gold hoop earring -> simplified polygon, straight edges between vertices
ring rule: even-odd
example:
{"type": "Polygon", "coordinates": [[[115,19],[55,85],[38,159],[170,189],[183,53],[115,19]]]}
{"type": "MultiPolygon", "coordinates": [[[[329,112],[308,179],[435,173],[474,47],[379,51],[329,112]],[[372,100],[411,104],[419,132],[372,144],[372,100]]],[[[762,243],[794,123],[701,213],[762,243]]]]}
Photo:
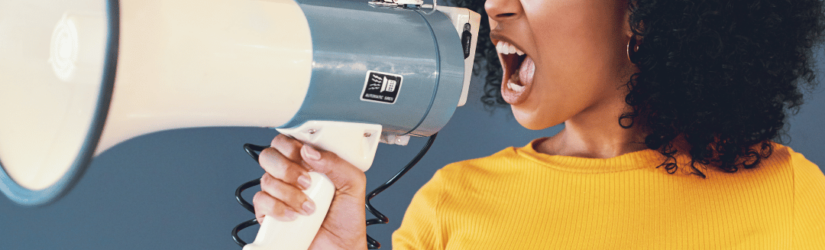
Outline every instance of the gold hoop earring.
{"type": "Polygon", "coordinates": [[[631,63],[636,64],[638,60],[637,56],[636,58],[636,53],[639,51],[640,47],[638,43],[637,39],[635,35],[633,35],[630,39],[627,46],[627,53],[628,59],[631,63]]]}

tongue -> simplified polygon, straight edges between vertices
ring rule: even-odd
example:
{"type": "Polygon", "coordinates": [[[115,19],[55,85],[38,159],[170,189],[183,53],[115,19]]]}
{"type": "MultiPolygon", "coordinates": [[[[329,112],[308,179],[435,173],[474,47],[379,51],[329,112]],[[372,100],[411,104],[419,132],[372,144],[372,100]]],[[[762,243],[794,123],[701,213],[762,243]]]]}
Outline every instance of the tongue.
{"type": "Polygon", "coordinates": [[[528,56],[527,56],[521,64],[521,65],[518,71],[519,83],[520,85],[524,86],[532,84],[534,74],[535,70],[535,65],[532,59],[528,56]]]}

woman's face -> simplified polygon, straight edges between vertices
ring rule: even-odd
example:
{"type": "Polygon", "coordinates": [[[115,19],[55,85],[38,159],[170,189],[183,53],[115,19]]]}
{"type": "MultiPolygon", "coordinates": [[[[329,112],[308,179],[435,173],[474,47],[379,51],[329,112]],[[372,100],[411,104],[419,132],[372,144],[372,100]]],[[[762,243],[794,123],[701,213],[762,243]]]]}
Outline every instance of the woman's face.
{"type": "MultiPolygon", "coordinates": [[[[631,34],[628,23],[627,0],[486,0],[485,7],[490,19],[492,41],[497,47],[504,71],[502,83],[502,95],[511,107],[516,118],[521,125],[529,129],[543,129],[563,122],[579,114],[594,113],[608,109],[623,109],[615,103],[623,104],[626,93],[624,86],[635,68],[628,60],[626,50],[631,34]],[[508,49],[507,43],[519,51],[508,55],[514,49],[508,49]]],[[[616,121],[617,117],[612,117],[610,121],[616,121]]]]}

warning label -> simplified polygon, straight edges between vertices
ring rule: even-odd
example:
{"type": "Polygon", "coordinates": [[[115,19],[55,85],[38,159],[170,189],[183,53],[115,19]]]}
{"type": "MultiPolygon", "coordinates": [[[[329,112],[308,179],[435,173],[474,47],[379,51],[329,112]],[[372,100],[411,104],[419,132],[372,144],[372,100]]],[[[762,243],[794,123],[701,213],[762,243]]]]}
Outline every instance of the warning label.
{"type": "Polygon", "coordinates": [[[370,101],[390,104],[394,104],[398,97],[402,83],[402,76],[393,74],[373,71],[368,71],[367,74],[363,90],[361,96],[361,100],[366,101],[370,101]]]}

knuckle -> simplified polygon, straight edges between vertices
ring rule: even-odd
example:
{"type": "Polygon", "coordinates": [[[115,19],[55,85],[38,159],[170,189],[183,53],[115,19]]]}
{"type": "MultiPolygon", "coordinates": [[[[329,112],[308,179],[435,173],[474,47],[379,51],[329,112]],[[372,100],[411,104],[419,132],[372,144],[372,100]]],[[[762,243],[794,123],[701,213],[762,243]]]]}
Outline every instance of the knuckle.
{"type": "Polygon", "coordinates": [[[298,140],[287,136],[283,136],[282,139],[283,143],[291,148],[296,149],[297,149],[303,146],[303,143],[299,141],[298,140]]]}
{"type": "Polygon", "coordinates": [[[267,161],[271,161],[275,158],[276,158],[279,153],[278,153],[276,149],[270,147],[263,150],[262,150],[260,155],[259,156],[259,161],[262,162],[267,161]]]}
{"type": "Polygon", "coordinates": [[[274,213],[277,219],[283,221],[287,221],[291,220],[296,213],[290,208],[287,206],[283,204],[279,204],[278,208],[274,213]]]}
{"type": "Polygon", "coordinates": [[[303,193],[298,191],[294,188],[285,188],[281,191],[283,191],[283,196],[284,202],[288,203],[292,206],[295,207],[295,206],[299,207],[302,202],[302,198],[304,195],[303,193]]]}
{"type": "Polygon", "coordinates": [[[357,181],[359,183],[366,183],[367,179],[365,173],[360,171],[355,171],[357,172],[356,174],[355,181],[357,181]]]}
{"type": "Polygon", "coordinates": [[[253,198],[253,207],[255,208],[256,214],[260,212],[261,214],[266,213],[270,211],[272,206],[268,205],[272,203],[272,202],[267,200],[266,194],[261,191],[259,191],[253,198]]]}
{"type": "Polygon", "coordinates": [[[270,144],[270,146],[274,147],[274,146],[278,145],[283,142],[287,141],[289,139],[286,135],[282,134],[279,134],[273,138],[270,144]]]}
{"type": "Polygon", "coordinates": [[[288,216],[286,214],[286,209],[282,210],[277,214],[275,215],[278,220],[284,221],[288,221],[288,216]]]}
{"type": "Polygon", "coordinates": [[[275,198],[288,204],[293,205],[302,203],[306,196],[303,192],[299,191],[296,187],[293,186],[278,180],[272,180],[265,186],[262,185],[262,189],[270,195],[275,198]]]}
{"type": "Polygon", "coordinates": [[[256,192],[253,197],[252,202],[253,200],[253,206],[258,206],[260,203],[260,199],[261,191],[257,192],[256,192]]]}
{"type": "Polygon", "coordinates": [[[270,187],[272,186],[273,178],[270,174],[264,174],[261,179],[261,184],[260,184],[262,188],[265,187],[270,187]]]}
{"type": "Polygon", "coordinates": [[[278,153],[277,153],[265,158],[261,158],[260,162],[265,171],[273,177],[282,179],[286,176],[288,171],[293,167],[294,163],[286,159],[278,153]]]}
{"type": "Polygon", "coordinates": [[[274,138],[271,144],[272,147],[275,148],[285,156],[290,159],[300,159],[300,148],[304,145],[299,141],[282,134],[280,134],[274,138]]]}
{"type": "Polygon", "coordinates": [[[292,167],[288,173],[286,177],[286,181],[291,184],[296,185],[301,185],[298,181],[299,178],[307,172],[307,171],[302,168],[298,167],[292,167]]]}
{"type": "Polygon", "coordinates": [[[322,160],[325,160],[326,164],[334,166],[350,166],[354,167],[354,165],[353,165],[347,161],[341,158],[336,154],[332,152],[324,151],[326,152],[322,152],[322,160]]]}
{"type": "Polygon", "coordinates": [[[267,199],[266,201],[267,195],[262,191],[257,191],[253,197],[253,206],[260,206],[265,205],[263,204],[267,202],[267,199]]]}
{"type": "Polygon", "coordinates": [[[282,218],[286,215],[287,206],[280,202],[276,202],[271,213],[271,215],[282,218]]]}
{"type": "Polygon", "coordinates": [[[297,207],[299,208],[302,206],[303,202],[307,200],[307,196],[302,192],[297,190],[293,190],[291,193],[290,197],[293,207],[297,207]]]}
{"type": "Polygon", "coordinates": [[[272,166],[276,164],[276,159],[278,158],[278,154],[280,154],[273,148],[267,148],[263,150],[259,156],[259,164],[266,170],[267,168],[272,166]]]}

